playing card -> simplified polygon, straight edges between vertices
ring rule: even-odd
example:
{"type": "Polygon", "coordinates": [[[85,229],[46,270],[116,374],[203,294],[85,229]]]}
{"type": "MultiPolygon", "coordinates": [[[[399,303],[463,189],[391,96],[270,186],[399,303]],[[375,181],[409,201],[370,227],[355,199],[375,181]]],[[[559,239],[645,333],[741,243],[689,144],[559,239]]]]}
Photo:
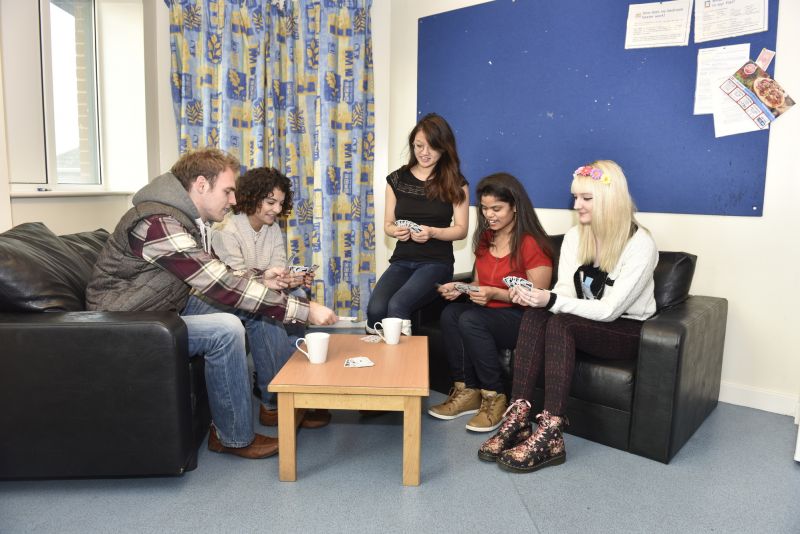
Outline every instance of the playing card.
{"type": "Polygon", "coordinates": [[[289,267],[289,273],[298,273],[315,272],[318,267],[317,265],[313,265],[309,267],[300,265],[294,265],[289,267]]]}
{"type": "Polygon", "coordinates": [[[503,282],[510,288],[517,286],[521,286],[527,289],[533,289],[533,284],[528,280],[520,277],[512,276],[507,276],[503,278],[503,282]]]}
{"type": "Polygon", "coordinates": [[[396,226],[409,228],[413,232],[419,232],[423,229],[417,224],[409,220],[401,219],[394,222],[396,226]]]}
{"type": "Polygon", "coordinates": [[[368,335],[366,336],[360,338],[360,339],[365,342],[370,343],[378,343],[382,341],[382,338],[378,335],[368,335]]]}
{"type": "Polygon", "coordinates": [[[462,293],[476,292],[480,290],[477,286],[460,283],[456,283],[454,286],[456,290],[460,291],[462,293]]]}
{"type": "Polygon", "coordinates": [[[365,367],[374,366],[374,362],[373,362],[367,357],[359,356],[361,357],[352,357],[345,360],[344,367],[365,367]]]}

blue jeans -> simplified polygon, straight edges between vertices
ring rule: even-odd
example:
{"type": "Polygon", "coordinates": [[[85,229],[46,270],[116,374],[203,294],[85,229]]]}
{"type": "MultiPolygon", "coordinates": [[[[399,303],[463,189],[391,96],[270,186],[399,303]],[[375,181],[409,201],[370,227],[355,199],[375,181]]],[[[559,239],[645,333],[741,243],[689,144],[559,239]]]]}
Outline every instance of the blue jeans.
{"type": "Polygon", "coordinates": [[[454,265],[446,263],[430,263],[402,260],[397,260],[390,264],[389,268],[385,271],[376,284],[369,301],[367,310],[368,326],[372,327],[375,323],[387,317],[394,317],[404,319],[410,319],[412,312],[422,307],[436,298],[437,294],[435,283],[448,283],[452,278],[454,265]]]}
{"type": "Polygon", "coordinates": [[[254,438],[252,407],[245,347],[245,330],[239,318],[229,313],[209,313],[195,310],[190,302],[182,313],[182,318],[187,327],[189,356],[203,355],[205,362],[205,376],[212,418],[222,443],[230,447],[244,447],[250,444],[254,438]]]}
{"type": "MultiPolygon", "coordinates": [[[[299,336],[288,334],[283,324],[260,315],[238,310],[231,310],[229,313],[240,319],[244,326],[258,381],[257,386],[261,392],[261,401],[268,405],[274,405],[274,395],[266,390],[269,383],[288,360],[296,349],[295,342],[299,336]]],[[[218,313],[224,310],[193,296],[189,300],[184,311],[184,316],[189,309],[192,315],[218,313]]]]}

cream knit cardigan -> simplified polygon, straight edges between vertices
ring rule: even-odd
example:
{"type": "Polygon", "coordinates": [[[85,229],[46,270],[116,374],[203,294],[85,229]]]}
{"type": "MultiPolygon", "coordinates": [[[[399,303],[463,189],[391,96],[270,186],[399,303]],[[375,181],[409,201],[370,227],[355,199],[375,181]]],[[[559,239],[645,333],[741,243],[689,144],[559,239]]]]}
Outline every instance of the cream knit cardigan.
{"type": "Polygon", "coordinates": [[[613,286],[606,286],[602,298],[598,300],[588,300],[577,298],[573,275],[581,265],[578,259],[578,246],[579,238],[578,227],[574,226],[566,233],[561,247],[558,271],[558,280],[552,292],[557,295],[554,303],[550,309],[554,313],[567,313],[598,321],[609,322],[620,317],[644,321],[656,312],[653,273],[658,260],[658,252],[654,241],[648,231],[640,227],[628,241],[616,266],[608,275],[608,279],[614,281],[613,286]]]}

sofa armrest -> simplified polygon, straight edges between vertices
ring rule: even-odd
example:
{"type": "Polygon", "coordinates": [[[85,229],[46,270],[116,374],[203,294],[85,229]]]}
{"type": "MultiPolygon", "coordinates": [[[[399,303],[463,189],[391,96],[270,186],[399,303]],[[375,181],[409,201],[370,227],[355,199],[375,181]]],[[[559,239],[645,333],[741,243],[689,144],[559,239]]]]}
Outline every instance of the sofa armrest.
{"type": "Polygon", "coordinates": [[[11,429],[0,442],[0,478],[21,478],[169,474],[179,474],[186,465],[187,456],[194,456],[187,331],[185,324],[177,314],[169,312],[57,312],[53,313],[0,313],[0,390],[0,428],[11,429]]]}
{"type": "Polygon", "coordinates": [[[717,405],[720,390],[721,372],[727,316],[727,299],[703,296],[690,296],[685,302],[662,311],[644,323],[639,350],[630,437],[630,451],[666,463],[673,457],[717,405]]]}

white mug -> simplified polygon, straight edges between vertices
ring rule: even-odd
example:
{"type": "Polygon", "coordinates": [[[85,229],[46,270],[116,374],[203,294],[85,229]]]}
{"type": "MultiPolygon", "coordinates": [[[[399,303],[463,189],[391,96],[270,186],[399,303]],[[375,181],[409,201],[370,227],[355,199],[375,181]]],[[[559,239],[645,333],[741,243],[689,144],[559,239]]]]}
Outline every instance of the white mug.
{"type": "Polygon", "coordinates": [[[298,350],[307,356],[307,357],[312,364],[321,364],[326,362],[330,334],[321,332],[307,333],[304,338],[300,338],[296,340],[295,344],[298,350]],[[305,342],[308,353],[299,346],[300,342],[305,342]]]}
{"type": "Polygon", "coordinates": [[[402,322],[403,320],[399,318],[384,318],[381,322],[377,322],[373,325],[373,329],[376,330],[377,334],[383,339],[385,343],[391,345],[398,344],[400,339],[401,334],[402,322]],[[383,332],[377,328],[380,324],[383,332]]]}

